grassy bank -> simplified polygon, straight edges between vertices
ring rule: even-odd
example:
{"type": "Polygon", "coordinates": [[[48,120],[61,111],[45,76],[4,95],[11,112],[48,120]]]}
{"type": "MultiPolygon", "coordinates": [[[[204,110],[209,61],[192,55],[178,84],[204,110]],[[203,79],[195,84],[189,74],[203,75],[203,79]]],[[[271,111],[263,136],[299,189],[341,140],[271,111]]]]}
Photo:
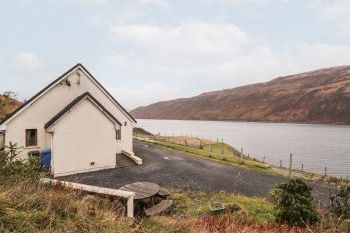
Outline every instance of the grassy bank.
{"type": "Polygon", "coordinates": [[[190,154],[193,156],[197,156],[217,161],[223,163],[231,164],[231,165],[244,167],[248,169],[252,169],[260,172],[277,175],[281,174],[272,169],[269,164],[263,162],[247,156],[248,155],[243,155],[243,163],[241,163],[240,152],[228,144],[224,143],[201,140],[201,145],[187,143],[192,141],[196,141],[200,140],[195,138],[173,137],[159,137],[150,139],[149,137],[143,137],[139,135],[135,138],[144,142],[158,145],[176,150],[190,154]],[[187,145],[183,143],[186,140],[187,145]]]}
{"type": "MultiPolygon", "coordinates": [[[[174,207],[170,214],[143,219],[138,223],[124,217],[124,206],[117,200],[94,196],[74,191],[61,187],[43,187],[35,181],[21,181],[15,184],[4,184],[0,186],[0,232],[131,232],[159,232],[234,232],[245,232],[249,233],[270,232],[312,232],[307,229],[296,229],[285,226],[279,225],[274,222],[273,207],[269,202],[263,199],[251,198],[220,192],[213,193],[189,192],[178,190],[172,190],[172,198],[174,202],[174,207]],[[237,206],[242,210],[228,211],[220,216],[210,215],[209,203],[218,201],[237,206]]],[[[320,226],[312,229],[313,232],[341,232],[341,229],[320,226]]]]}
{"type": "MultiPolygon", "coordinates": [[[[259,172],[283,176],[289,176],[289,169],[285,167],[280,167],[252,157],[246,154],[243,154],[243,163],[241,163],[241,152],[230,145],[225,143],[192,137],[174,136],[155,136],[144,130],[133,135],[135,139],[173,149],[179,151],[187,153],[191,155],[213,160],[223,163],[227,163],[235,166],[239,166],[259,172]]],[[[296,169],[291,170],[292,177],[300,178],[312,181],[320,181],[334,185],[349,185],[350,181],[345,179],[339,179],[335,177],[318,174],[306,171],[303,171],[296,169]]]]}
{"type": "Polygon", "coordinates": [[[34,156],[23,162],[11,159],[16,155],[12,149],[10,154],[0,151],[0,232],[46,232],[126,232],[130,233],[173,232],[179,232],[204,233],[208,232],[253,233],[281,232],[292,233],[297,232],[301,233],[308,232],[341,232],[345,225],[335,225],[325,217],[313,228],[299,229],[279,224],[275,220],[276,209],[268,200],[257,198],[251,198],[224,192],[214,192],[210,193],[200,192],[192,192],[175,189],[171,190],[171,198],[174,202],[172,209],[165,215],[135,220],[125,217],[125,207],[122,200],[88,194],[61,186],[44,186],[39,183],[39,179],[47,175],[40,171],[38,160],[34,156]],[[224,212],[219,215],[211,213],[209,206],[217,203],[222,203],[226,206],[224,212]]]}

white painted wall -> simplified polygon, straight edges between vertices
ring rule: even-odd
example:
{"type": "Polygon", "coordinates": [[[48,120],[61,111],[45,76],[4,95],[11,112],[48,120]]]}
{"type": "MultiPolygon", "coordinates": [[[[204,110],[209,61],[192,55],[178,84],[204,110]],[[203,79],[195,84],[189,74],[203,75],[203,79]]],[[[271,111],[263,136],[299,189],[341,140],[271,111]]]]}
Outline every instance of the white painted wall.
{"type": "Polygon", "coordinates": [[[123,124],[122,128],[122,140],[118,142],[118,151],[123,149],[124,150],[132,151],[132,137],[133,121],[126,116],[107,96],[88,78],[84,72],[80,71],[80,77],[74,72],[71,73],[68,78],[71,82],[71,86],[63,85],[58,84],[54,87],[42,97],[35,102],[6,125],[6,132],[5,143],[9,145],[9,142],[17,142],[19,146],[25,146],[25,129],[35,128],[38,129],[38,147],[24,148],[20,158],[27,158],[27,153],[32,150],[39,150],[51,148],[51,142],[50,135],[44,131],[44,124],[49,120],[73,100],[77,97],[85,92],[89,92],[109,111],[123,124]],[[124,126],[124,122],[127,122],[127,126],[124,126]],[[76,83],[80,80],[80,84],[76,83]]]}
{"type": "Polygon", "coordinates": [[[120,149],[116,139],[115,123],[114,123],[92,103],[86,99],[76,105],[67,115],[63,116],[55,126],[53,140],[53,152],[52,169],[54,176],[65,175],[89,171],[115,167],[116,163],[116,151],[120,149]],[[91,161],[96,163],[94,165],[90,165],[91,161]]]}
{"type": "Polygon", "coordinates": [[[5,140],[4,135],[0,133],[0,149],[4,148],[5,140]]]}

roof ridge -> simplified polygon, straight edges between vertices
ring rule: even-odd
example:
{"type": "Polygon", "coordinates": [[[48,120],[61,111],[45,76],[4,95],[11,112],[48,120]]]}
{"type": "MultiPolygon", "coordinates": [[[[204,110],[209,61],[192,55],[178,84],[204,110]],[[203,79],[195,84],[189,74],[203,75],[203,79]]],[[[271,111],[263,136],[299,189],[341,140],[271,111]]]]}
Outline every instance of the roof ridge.
{"type": "Polygon", "coordinates": [[[27,101],[24,103],[12,113],[5,118],[5,119],[0,122],[0,126],[17,114],[20,111],[29,105],[33,101],[53,85],[68,74],[70,73],[77,68],[80,67],[84,70],[109,97],[114,101],[116,105],[120,107],[124,113],[130,117],[135,123],[137,122],[133,116],[113,97],[101,84],[81,63],[78,63],[72,67],[67,71],[61,75],[60,76],[45,87],[27,101]]]}

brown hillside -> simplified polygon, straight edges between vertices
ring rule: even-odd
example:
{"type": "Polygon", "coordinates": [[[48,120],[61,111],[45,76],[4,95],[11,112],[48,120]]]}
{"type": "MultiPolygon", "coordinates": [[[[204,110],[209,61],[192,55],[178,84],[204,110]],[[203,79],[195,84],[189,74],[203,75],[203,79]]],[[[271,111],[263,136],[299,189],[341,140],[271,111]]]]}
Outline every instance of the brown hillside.
{"type": "Polygon", "coordinates": [[[20,102],[5,95],[0,95],[0,121],[2,121],[4,119],[16,109],[22,104],[20,102]]]}
{"type": "Polygon", "coordinates": [[[300,74],[281,77],[265,83],[261,83],[230,89],[206,93],[193,97],[155,103],[145,107],[139,107],[131,112],[136,118],[155,119],[172,119],[217,120],[250,121],[287,122],[318,123],[350,124],[350,66],[341,66],[313,71],[300,74]]]}

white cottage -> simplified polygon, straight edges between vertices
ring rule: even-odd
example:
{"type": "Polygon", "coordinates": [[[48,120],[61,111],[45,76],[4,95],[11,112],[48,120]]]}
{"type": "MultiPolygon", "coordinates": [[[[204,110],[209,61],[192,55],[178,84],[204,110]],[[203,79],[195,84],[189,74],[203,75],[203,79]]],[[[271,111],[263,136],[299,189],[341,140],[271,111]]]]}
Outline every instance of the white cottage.
{"type": "Polygon", "coordinates": [[[77,64],[30,99],[6,119],[0,123],[0,131],[3,136],[1,144],[7,145],[12,141],[23,147],[20,159],[26,159],[30,151],[46,151],[49,155],[51,171],[54,176],[60,176],[116,167],[116,156],[123,151],[132,154],[133,148],[132,133],[135,120],[90,73],[83,65],[77,64]]]}

